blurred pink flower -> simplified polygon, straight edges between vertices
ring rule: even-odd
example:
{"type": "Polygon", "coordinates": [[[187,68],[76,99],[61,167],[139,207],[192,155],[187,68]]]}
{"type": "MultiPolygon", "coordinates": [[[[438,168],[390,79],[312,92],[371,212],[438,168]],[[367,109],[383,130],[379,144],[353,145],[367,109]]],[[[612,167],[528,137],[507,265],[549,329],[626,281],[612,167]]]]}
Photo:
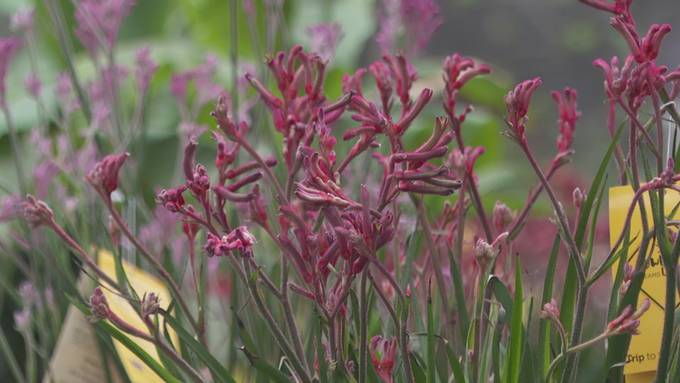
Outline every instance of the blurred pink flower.
{"type": "Polygon", "coordinates": [[[136,64],[135,75],[139,91],[143,94],[147,90],[152,77],[158,68],[158,64],[151,58],[149,46],[138,49],[136,55],[136,64]]]}
{"type": "Polygon", "coordinates": [[[442,24],[442,20],[439,7],[434,0],[402,0],[401,5],[401,9],[402,21],[406,28],[406,36],[407,40],[411,46],[406,48],[412,53],[416,53],[424,49],[427,44],[438,27],[442,24]]]}
{"type": "Polygon", "coordinates": [[[151,249],[154,254],[158,254],[162,252],[164,248],[172,248],[174,240],[177,234],[175,229],[179,219],[178,215],[161,206],[157,206],[154,210],[152,219],[140,229],[139,236],[141,242],[151,249]]]}
{"type": "Polygon", "coordinates": [[[57,79],[56,92],[58,102],[59,102],[64,110],[64,113],[67,115],[78,109],[80,107],[80,103],[73,93],[73,90],[70,76],[67,73],[63,72],[58,75],[57,79]]]}
{"type": "Polygon", "coordinates": [[[50,186],[54,177],[59,173],[59,168],[53,161],[48,159],[42,162],[34,168],[33,173],[34,181],[35,195],[39,198],[43,199],[47,198],[49,192],[50,186]]]}
{"type": "Polygon", "coordinates": [[[29,95],[35,99],[39,98],[41,93],[42,85],[41,81],[35,73],[31,73],[26,76],[24,80],[24,84],[25,88],[29,95]]]}
{"type": "Polygon", "coordinates": [[[6,87],[6,78],[10,63],[16,53],[22,44],[20,39],[15,37],[5,37],[0,39],[0,105],[5,105],[6,87]]]}
{"type": "Polygon", "coordinates": [[[379,29],[376,37],[376,41],[380,49],[382,54],[388,54],[393,53],[396,48],[396,44],[397,36],[401,28],[400,5],[400,0],[381,0],[381,13],[379,19],[379,29]]]}
{"type": "Polygon", "coordinates": [[[419,53],[427,44],[436,30],[442,23],[439,7],[434,0],[381,0],[381,13],[379,19],[379,30],[376,36],[376,41],[381,50],[382,54],[394,53],[397,48],[397,40],[402,36],[405,43],[402,49],[410,56],[419,53]]]}
{"type": "Polygon", "coordinates": [[[334,57],[337,47],[342,37],[342,27],[337,23],[319,23],[306,28],[306,32],[310,38],[311,41],[310,46],[311,51],[318,54],[323,60],[328,61],[334,57]]]}
{"type": "Polygon", "coordinates": [[[27,306],[22,309],[14,312],[13,318],[14,316],[15,328],[20,332],[24,332],[29,330],[31,322],[31,310],[27,306]]]}
{"type": "Polygon", "coordinates": [[[197,96],[199,107],[211,101],[215,100],[223,89],[219,84],[215,83],[214,78],[219,63],[217,57],[214,55],[210,54],[206,55],[204,63],[193,70],[193,78],[197,96]]]}
{"type": "Polygon", "coordinates": [[[23,33],[29,33],[33,30],[35,9],[30,7],[20,9],[13,14],[10,23],[10,29],[13,31],[23,33]]]}
{"type": "Polygon", "coordinates": [[[75,33],[82,43],[93,56],[97,54],[99,50],[110,51],[113,47],[118,37],[120,27],[123,21],[128,15],[135,2],[134,0],[83,0],[78,3],[75,14],[77,25],[75,33]]]}
{"type": "Polygon", "coordinates": [[[207,103],[215,100],[224,89],[214,81],[217,70],[218,62],[216,55],[206,55],[204,63],[192,69],[177,73],[172,76],[170,86],[171,93],[175,98],[179,106],[185,110],[197,110],[207,103]],[[189,85],[193,83],[196,96],[191,109],[189,107],[189,85]]]}
{"type": "Polygon", "coordinates": [[[17,195],[9,195],[0,199],[0,222],[4,222],[15,219],[21,216],[23,208],[22,209],[23,198],[17,195]]]}

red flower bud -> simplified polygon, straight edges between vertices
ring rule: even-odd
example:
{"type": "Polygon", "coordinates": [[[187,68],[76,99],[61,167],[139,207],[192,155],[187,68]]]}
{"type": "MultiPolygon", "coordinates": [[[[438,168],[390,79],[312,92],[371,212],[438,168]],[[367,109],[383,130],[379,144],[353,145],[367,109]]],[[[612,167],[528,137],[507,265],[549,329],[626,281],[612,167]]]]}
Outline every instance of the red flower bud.
{"type": "Polygon", "coordinates": [[[533,79],[522,82],[506,95],[505,100],[508,112],[507,123],[509,126],[514,137],[521,142],[526,141],[525,128],[526,118],[533,93],[541,84],[541,78],[535,78],[533,79]]]}
{"type": "Polygon", "coordinates": [[[106,155],[102,160],[98,162],[86,177],[87,181],[96,189],[106,197],[110,199],[110,195],[118,186],[118,180],[119,172],[125,160],[129,157],[129,153],[106,155]]]}

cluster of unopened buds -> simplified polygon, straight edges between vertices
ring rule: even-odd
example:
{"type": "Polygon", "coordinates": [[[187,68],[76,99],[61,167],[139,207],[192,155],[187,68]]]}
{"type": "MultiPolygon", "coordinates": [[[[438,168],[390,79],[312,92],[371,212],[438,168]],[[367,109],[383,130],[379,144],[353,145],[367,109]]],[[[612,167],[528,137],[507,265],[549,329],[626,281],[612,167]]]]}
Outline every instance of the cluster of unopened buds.
{"type": "Polygon", "coordinates": [[[649,299],[645,298],[636,310],[629,305],[624,308],[619,316],[609,322],[606,328],[606,333],[612,335],[625,333],[638,334],[638,328],[640,324],[640,319],[645,312],[650,308],[651,303],[649,299]]]}

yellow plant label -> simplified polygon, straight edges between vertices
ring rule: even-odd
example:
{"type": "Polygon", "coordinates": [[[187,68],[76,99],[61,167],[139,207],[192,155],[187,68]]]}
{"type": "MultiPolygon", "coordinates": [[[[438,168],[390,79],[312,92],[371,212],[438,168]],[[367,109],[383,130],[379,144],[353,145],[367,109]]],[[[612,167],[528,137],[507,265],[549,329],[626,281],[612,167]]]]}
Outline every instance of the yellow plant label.
{"type": "MultiPolygon", "coordinates": [[[[69,306],[50,364],[50,368],[46,369],[42,383],[82,383],[105,382],[106,378],[104,363],[104,352],[97,343],[97,334],[83,313],[73,306],[69,306]]],[[[80,292],[86,296],[92,293],[94,283],[86,277],[80,277],[78,284],[80,292]]],[[[113,383],[123,383],[110,357],[106,361],[113,383]]]]}
{"type": "MultiPolygon", "coordinates": [[[[140,297],[145,293],[154,293],[159,296],[161,307],[166,310],[172,298],[167,289],[159,279],[143,270],[133,265],[123,261],[123,268],[132,287],[140,297]]],[[[157,382],[162,383],[163,381],[152,369],[148,367],[135,355],[122,344],[114,339],[114,345],[124,367],[132,383],[150,383],[157,382]]],[[[148,329],[132,306],[126,299],[115,294],[108,289],[102,289],[112,311],[126,322],[145,333],[149,334],[148,329]]],[[[116,279],[116,269],[114,257],[109,251],[102,250],[98,251],[98,264],[101,269],[114,280],[116,279]]],[[[155,346],[150,342],[128,335],[141,348],[160,363],[160,360],[155,346]]],[[[178,344],[177,334],[168,326],[168,333],[174,345],[178,344]]],[[[163,319],[159,316],[160,329],[163,329],[163,319]]]]}
{"type": "MultiPolygon", "coordinates": [[[[641,318],[639,329],[640,334],[632,337],[624,368],[624,373],[627,377],[627,381],[636,383],[651,382],[655,375],[649,372],[656,371],[662,333],[665,298],[665,271],[657,245],[649,248],[648,259],[645,268],[645,276],[637,303],[648,297],[651,302],[651,307],[641,318]]],[[[624,229],[626,217],[634,196],[634,190],[629,186],[620,186],[609,189],[609,207],[610,245],[614,245],[624,229]]],[[[642,233],[640,213],[637,204],[630,221],[630,249],[627,255],[627,262],[634,268],[637,260],[642,233]]],[[[680,195],[676,193],[666,193],[664,201],[665,214],[670,214],[680,201],[680,195]]],[[[653,223],[648,195],[643,196],[650,225],[653,223]]],[[[676,212],[674,219],[680,218],[680,213],[676,212]]]]}

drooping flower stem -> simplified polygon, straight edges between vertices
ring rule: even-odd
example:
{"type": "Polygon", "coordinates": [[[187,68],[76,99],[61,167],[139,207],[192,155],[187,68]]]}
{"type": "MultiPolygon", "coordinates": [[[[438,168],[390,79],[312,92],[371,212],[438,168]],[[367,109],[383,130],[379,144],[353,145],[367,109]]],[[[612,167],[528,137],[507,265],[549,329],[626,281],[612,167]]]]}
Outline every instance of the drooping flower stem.
{"type": "Polygon", "coordinates": [[[110,214],[122,232],[139,251],[147,262],[149,262],[169,287],[173,296],[177,301],[187,319],[198,335],[200,335],[200,327],[190,310],[188,305],[183,297],[179,288],[174,280],[167,270],[162,265],[145,247],[133,233],[129,229],[127,225],[113,205],[112,201],[107,196],[101,195],[110,214]]]}

